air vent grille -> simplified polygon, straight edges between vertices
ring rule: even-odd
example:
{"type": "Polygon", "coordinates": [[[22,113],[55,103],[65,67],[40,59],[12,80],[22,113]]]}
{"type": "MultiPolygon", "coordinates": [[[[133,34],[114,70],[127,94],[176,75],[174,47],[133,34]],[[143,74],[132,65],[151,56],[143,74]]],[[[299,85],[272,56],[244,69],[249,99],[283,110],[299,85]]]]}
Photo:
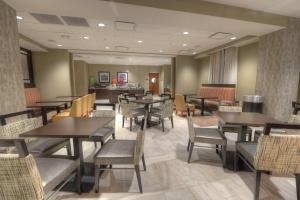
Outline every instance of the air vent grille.
{"type": "Polygon", "coordinates": [[[132,22],[116,21],[115,22],[115,30],[122,31],[135,31],[136,29],[136,24],[132,22]]]}
{"type": "Polygon", "coordinates": [[[29,13],[39,22],[45,24],[50,24],[63,25],[63,23],[58,16],[54,15],[43,14],[37,13],[29,13]]]}
{"type": "Polygon", "coordinates": [[[232,35],[234,34],[230,33],[218,32],[216,33],[215,33],[209,36],[210,39],[221,40],[227,38],[232,35]]]}
{"type": "Polygon", "coordinates": [[[67,25],[73,26],[88,27],[89,27],[89,25],[86,19],[85,18],[77,17],[65,16],[61,16],[61,17],[67,25]]]}

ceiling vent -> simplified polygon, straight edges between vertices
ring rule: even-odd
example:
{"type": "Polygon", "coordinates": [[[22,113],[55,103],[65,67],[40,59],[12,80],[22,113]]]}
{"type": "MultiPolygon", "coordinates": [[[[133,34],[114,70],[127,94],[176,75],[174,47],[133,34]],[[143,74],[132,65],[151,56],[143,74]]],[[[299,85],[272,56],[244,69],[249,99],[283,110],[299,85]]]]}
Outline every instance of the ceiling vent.
{"type": "Polygon", "coordinates": [[[218,32],[216,33],[215,33],[209,36],[210,39],[221,40],[226,38],[234,34],[230,33],[218,32]]]}
{"type": "Polygon", "coordinates": [[[86,19],[85,18],[77,17],[65,16],[61,16],[61,17],[67,25],[73,26],[88,27],[89,27],[89,25],[86,19]]]}
{"type": "Polygon", "coordinates": [[[58,16],[54,15],[43,14],[35,13],[30,13],[37,21],[43,24],[50,24],[63,25],[63,23],[58,16]]]}
{"type": "Polygon", "coordinates": [[[115,30],[122,31],[135,31],[136,29],[136,24],[132,22],[117,21],[116,20],[114,24],[115,26],[115,30]]]}
{"type": "Polygon", "coordinates": [[[115,46],[115,50],[118,51],[128,51],[129,49],[129,47],[121,46],[115,46]]]}

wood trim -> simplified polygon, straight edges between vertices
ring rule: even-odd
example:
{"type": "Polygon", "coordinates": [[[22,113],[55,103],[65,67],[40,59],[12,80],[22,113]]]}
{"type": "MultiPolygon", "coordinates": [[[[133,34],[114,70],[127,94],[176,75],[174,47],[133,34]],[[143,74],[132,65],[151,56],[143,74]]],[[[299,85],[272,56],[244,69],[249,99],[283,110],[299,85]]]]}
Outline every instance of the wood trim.
{"type": "Polygon", "coordinates": [[[219,87],[232,88],[236,88],[236,84],[202,84],[203,87],[219,87]]]}

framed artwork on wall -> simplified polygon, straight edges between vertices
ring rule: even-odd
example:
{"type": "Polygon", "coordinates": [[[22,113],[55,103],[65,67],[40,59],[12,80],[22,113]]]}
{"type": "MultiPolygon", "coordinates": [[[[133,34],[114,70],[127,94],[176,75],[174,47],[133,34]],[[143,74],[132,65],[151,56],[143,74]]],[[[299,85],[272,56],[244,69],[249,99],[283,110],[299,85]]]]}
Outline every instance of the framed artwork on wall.
{"type": "Polygon", "coordinates": [[[99,74],[99,83],[110,83],[110,72],[100,71],[99,74]]]}
{"type": "Polygon", "coordinates": [[[128,83],[128,72],[117,72],[117,79],[118,83],[128,83]]]}

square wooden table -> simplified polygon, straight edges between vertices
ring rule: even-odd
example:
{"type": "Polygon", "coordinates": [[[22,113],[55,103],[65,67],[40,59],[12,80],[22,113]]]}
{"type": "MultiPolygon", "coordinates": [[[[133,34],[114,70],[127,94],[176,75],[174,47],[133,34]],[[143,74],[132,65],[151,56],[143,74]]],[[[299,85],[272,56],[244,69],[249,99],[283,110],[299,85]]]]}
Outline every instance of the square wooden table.
{"type": "Polygon", "coordinates": [[[210,96],[212,97],[206,96],[190,96],[190,98],[197,99],[201,99],[201,115],[204,116],[205,103],[205,99],[218,99],[218,97],[216,97],[210,96]]]}
{"type": "Polygon", "coordinates": [[[248,126],[259,127],[265,126],[266,123],[281,123],[281,122],[267,115],[258,113],[248,112],[216,112],[217,117],[218,117],[221,124],[226,125],[237,125],[241,126],[241,130],[238,136],[238,141],[246,141],[246,137],[248,126]]]}
{"type": "Polygon", "coordinates": [[[47,110],[50,109],[56,109],[57,113],[60,113],[61,109],[61,107],[65,106],[64,107],[66,108],[67,107],[67,103],[63,102],[45,102],[43,103],[36,103],[26,106],[29,108],[40,108],[41,110],[43,125],[46,125],[48,123],[47,114],[47,110]]]}

